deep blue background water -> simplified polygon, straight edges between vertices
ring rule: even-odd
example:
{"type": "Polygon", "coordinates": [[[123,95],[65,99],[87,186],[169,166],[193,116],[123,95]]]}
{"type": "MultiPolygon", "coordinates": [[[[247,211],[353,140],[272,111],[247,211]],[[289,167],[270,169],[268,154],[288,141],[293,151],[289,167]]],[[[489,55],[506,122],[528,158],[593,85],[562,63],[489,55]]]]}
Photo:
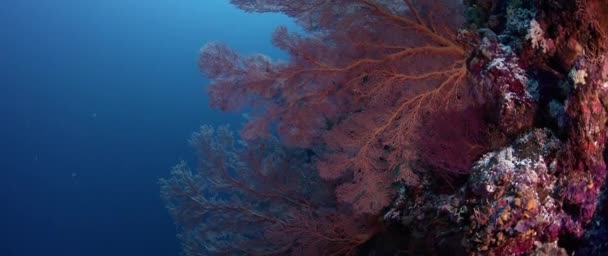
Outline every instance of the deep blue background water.
{"type": "Polygon", "coordinates": [[[157,178],[167,176],[171,166],[181,159],[191,160],[194,156],[186,142],[191,132],[204,123],[216,124],[231,123],[236,126],[240,122],[238,113],[229,115],[209,109],[202,89],[206,82],[199,73],[196,65],[198,50],[207,40],[223,41],[244,53],[262,52],[281,58],[281,53],[270,45],[270,35],[276,25],[290,23],[286,17],[278,15],[247,14],[229,5],[227,0],[7,0],[0,2],[0,256],[15,256],[178,255],[179,249],[174,226],[159,197],[157,178]]]}

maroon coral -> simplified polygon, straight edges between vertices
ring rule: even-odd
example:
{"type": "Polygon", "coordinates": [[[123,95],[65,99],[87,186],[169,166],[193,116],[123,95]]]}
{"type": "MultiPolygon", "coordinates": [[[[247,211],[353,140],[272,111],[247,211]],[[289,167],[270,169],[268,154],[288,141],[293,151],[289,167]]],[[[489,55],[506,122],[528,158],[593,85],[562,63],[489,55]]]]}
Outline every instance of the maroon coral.
{"type": "MultiPolygon", "coordinates": [[[[174,172],[174,178],[163,182],[170,210],[183,230],[185,252],[210,251],[231,254],[268,254],[337,255],[359,253],[380,254],[405,250],[413,254],[437,254],[445,251],[484,255],[565,254],[565,248],[572,252],[576,240],[594,237],[584,231],[594,218],[594,229],[602,231],[596,207],[606,175],[605,153],[608,91],[608,62],[605,57],[607,40],[597,36],[606,34],[598,24],[607,24],[598,10],[608,6],[588,0],[546,1],[468,1],[471,13],[488,17],[471,18],[473,25],[457,32],[461,8],[451,1],[346,0],[326,1],[232,0],[235,5],[247,11],[282,12],[294,18],[307,32],[302,36],[278,27],[272,42],[291,56],[288,62],[275,62],[262,55],[242,56],[219,43],[210,43],[201,50],[200,68],[212,80],[209,91],[213,105],[227,111],[248,108],[254,114],[240,134],[250,143],[246,148],[233,147],[228,135],[200,141],[202,175],[193,174],[181,165],[174,172]],[[385,248],[397,224],[402,239],[385,248]],[[240,222],[230,231],[220,229],[235,220],[240,222]],[[486,154],[470,168],[473,161],[490,147],[495,151],[486,154]],[[384,213],[385,229],[380,229],[379,216],[384,213]],[[203,177],[211,177],[209,185],[203,177]]],[[[590,243],[592,252],[600,250],[603,243],[590,243]]]]}
{"type": "Polygon", "coordinates": [[[437,110],[450,108],[457,109],[471,102],[467,100],[465,50],[457,41],[456,32],[462,21],[461,7],[449,1],[422,2],[416,1],[375,1],[367,0],[345,1],[257,1],[233,0],[234,4],[248,11],[262,11],[283,12],[294,17],[309,32],[306,36],[291,34],[284,27],[276,30],[272,43],[291,54],[289,63],[278,64],[260,56],[242,57],[220,45],[210,44],[204,48],[201,57],[201,68],[212,80],[210,87],[212,102],[223,109],[233,109],[247,103],[259,109],[245,129],[247,137],[267,135],[270,127],[275,127],[284,142],[290,145],[303,147],[322,146],[319,170],[322,177],[333,179],[353,176],[337,188],[336,193],[340,201],[351,205],[357,213],[377,214],[381,208],[389,204],[392,193],[389,188],[391,183],[408,177],[402,173],[391,174],[391,170],[405,169],[416,156],[412,149],[423,117],[437,110]]]}
{"type": "Polygon", "coordinates": [[[528,77],[519,60],[512,48],[499,42],[495,36],[490,33],[485,35],[482,39],[477,50],[473,55],[469,63],[470,70],[477,85],[484,96],[485,104],[488,108],[487,111],[500,131],[506,135],[513,135],[525,129],[532,127],[536,110],[537,101],[530,93],[528,77]]]}

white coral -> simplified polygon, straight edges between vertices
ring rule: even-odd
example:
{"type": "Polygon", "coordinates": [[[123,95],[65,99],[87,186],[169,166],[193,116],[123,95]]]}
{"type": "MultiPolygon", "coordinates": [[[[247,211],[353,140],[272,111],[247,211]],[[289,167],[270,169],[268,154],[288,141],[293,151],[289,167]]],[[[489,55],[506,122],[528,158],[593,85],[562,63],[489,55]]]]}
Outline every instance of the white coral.
{"type": "Polygon", "coordinates": [[[584,69],[578,70],[575,68],[574,68],[570,71],[569,75],[573,81],[575,85],[575,89],[576,87],[576,85],[579,84],[583,85],[587,82],[585,80],[587,75],[586,71],[584,69]]]}
{"type": "Polygon", "coordinates": [[[527,35],[526,36],[527,39],[531,40],[532,46],[535,49],[541,49],[543,53],[546,53],[547,49],[547,45],[545,40],[544,37],[544,32],[541,27],[539,23],[534,19],[533,18],[530,22],[530,28],[527,35]]]}

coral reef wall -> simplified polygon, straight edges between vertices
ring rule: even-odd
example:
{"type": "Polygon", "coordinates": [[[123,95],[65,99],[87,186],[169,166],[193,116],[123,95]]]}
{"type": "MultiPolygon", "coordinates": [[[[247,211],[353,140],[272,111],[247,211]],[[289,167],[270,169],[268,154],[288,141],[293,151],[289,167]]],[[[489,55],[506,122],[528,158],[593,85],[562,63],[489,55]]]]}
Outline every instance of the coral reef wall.
{"type": "Polygon", "coordinates": [[[272,39],[274,44],[290,54],[289,62],[276,62],[263,55],[243,56],[220,43],[210,43],[201,48],[200,69],[212,81],[208,88],[213,105],[225,111],[238,111],[247,106],[251,116],[237,138],[228,127],[204,127],[191,138],[200,160],[196,170],[190,170],[186,163],[177,164],[170,178],[161,179],[162,195],[179,228],[184,255],[601,255],[608,246],[605,151],[608,111],[608,2],[595,0],[505,0],[426,1],[406,0],[313,0],[309,1],[231,0],[237,7],[250,12],[281,12],[293,18],[305,29],[303,34],[294,34],[279,26],[272,39]]]}

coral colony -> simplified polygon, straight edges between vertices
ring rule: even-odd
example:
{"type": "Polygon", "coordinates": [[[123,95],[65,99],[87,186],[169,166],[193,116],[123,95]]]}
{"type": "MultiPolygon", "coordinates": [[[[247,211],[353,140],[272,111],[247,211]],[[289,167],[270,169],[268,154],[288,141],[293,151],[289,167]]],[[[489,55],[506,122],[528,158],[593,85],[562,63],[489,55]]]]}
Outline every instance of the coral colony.
{"type": "Polygon", "coordinates": [[[242,56],[220,43],[208,43],[201,50],[200,69],[212,81],[207,90],[213,106],[225,111],[250,110],[250,117],[238,137],[227,127],[202,126],[189,140],[198,152],[199,162],[194,170],[183,162],[174,167],[169,178],[161,180],[162,195],[178,227],[184,255],[608,255],[608,204],[604,187],[606,178],[605,149],[608,113],[608,1],[597,0],[437,0],[231,0],[235,6],[249,12],[281,12],[293,18],[305,31],[299,35],[279,26],[271,41],[290,55],[287,62],[274,61],[263,55],[242,56]]]}

